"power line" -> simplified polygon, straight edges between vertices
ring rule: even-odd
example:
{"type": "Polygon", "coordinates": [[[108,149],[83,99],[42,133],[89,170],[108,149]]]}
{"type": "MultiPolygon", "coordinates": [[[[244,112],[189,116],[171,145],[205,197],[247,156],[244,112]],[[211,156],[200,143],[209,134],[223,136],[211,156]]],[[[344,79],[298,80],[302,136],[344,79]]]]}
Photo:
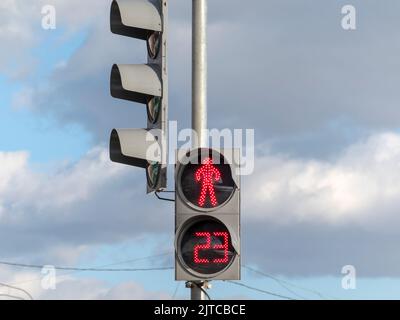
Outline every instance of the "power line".
{"type": "Polygon", "coordinates": [[[303,287],[297,285],[284,280],[280,279],[269,274],[253,268],[243,264],[243,268],[248,269],[248,270],[260,275],[271,279],[277,282],[283,287],[287,290],[299,297],[303,299],[305,299],[284,285],[285,284],[292,287],[305,291],[318,295],[320,298],[325,299],[324,295],[316,290],[303,287]]]}
{"type": "Polygon", "coordinates": [[[154,193],[156,197],[160,200],[171,202],[175,202],[175,199],[165,198],[160,196],[159,193],[160,192],[156,192],[154,193]]]}
{"type": "Polygon", "coordinates": [[[226,282],[239,286],[244,287],[251,290],[266,294],[277,297],[282,299],[291,300],[296,300],[296,299],[286,296],[275,293],[257,288],[249,286],[245,284],[240,283],[233,281],[228,280],[226,282]]]}
{"type": "MultiPolygon", "coordinates": [[[[101,272],[127,272],[150,271],[158,271],[171,270],[175,268],[171,267],[167,267],[149,268],[84,268],[70,267],[56,266],[52,266],[53,268],[57,270],[70,271],[78,271],[101,272]]],[[[36,269],[42,269],[45,265],[26,264],[0,261],[0,265],[12,266],[17,267],[36,269]]]]}
{"type": "MultiPolygon", "coordinates": [[[[161,254],[154,255],[140,258],[131,259],[113,263],[100,266],[94,268],[99,269],[106,268],[112,266],[124,264],[141,261],[145,260],[149,260],[160,257],[166,256],[170,254],[171,254],[171,250],[170,252],[166,252],[161,254]]],[[[87,270],[75,270],[77,271],[73,271],[67,272],[57,276],[59,278],[78,273],[86,271],[87,270]]],[[[21,282],[15,283],[12,285],[18,285],[42,280],[42,277],[36,277],[36,278],[21,282]]]]}
{"type": "MultiPolygon", "coordinates": [[[[0,283],[0,286],[5,287],[19,291],[23,292],[24,293],[32,300],[34,300],[32,296],[29,292],[24,289],[17,287],[15,287],[15,286],[3,283],[0,283]]],[[[0,295],[1,297],[1,293],[0,295]]]]}
{"type": "Polygon", "coordinates": [[[11,298],[17,300],[25,300],[24,298],[9,294],[0,294],[0,297],[6,297],[11,298]]]}
{"type": "Polygon", "coordinates": [[[176,286],[176,288],[173,294],[172,299],[173,300],[175,300],[176,297],[180,287],[181,283],[182,282],[178,282],[176,286]]]}
{"type": "MultiPolygon", "coordinates": [[[[69,271],[73,271],[60,276],[63,276],[78,272],[136,272],[159,271],[173,270],[175,267],[160,267],[138,268],[105,268],[114,265],[123,264],[140,261],[141,260],[147,260],[170,254],[170,252],[141,258],[133,259],[107,265],[100,267],[91,267],[83,268],[59,266],[53,266],[55,270],[69,271]]],[[[243,264],[243,267],[253,272],[274,280],[291,293],[296,296],[305,299],[305,298],[301,296],[283,284],[285,284],[306,291],[314,293],[324,299],[324,296],[318,291],[302,287],[299,286],[278,278],[264,272],[257,270],[243,264]]],[[[295,300],[297,299],[256,288],[240,283],[232,281],[226,281],[235,285],[244,287],[248,289],[285,299],[295,300]]],[[[0,265],[25,268],[38,269],[42,269],[45,265],[19,263],[4,261],[0,261],[0,265]]],[[[0,286],[3,286],[24,292],[32,301],[34,299],[29,292],[23,289],[8,284],[0,283],[0,286]]],[[[179,283],[173,295],[174,299],[179,288],[179,283]]],[[[207,292],[204,289],[203,291],[210,301],[211,300],[207,292]]],[[[42,278],[37,278],[26,282],[35,281],[42,278]]]]}
{"type": "Polygon", "coordinates": [[[262,273],[257,270],[251,268],[244,265],[243,264],[243,268],[247,269],[253,272],[271,279],[275,281],[281,286],[289,292],[294,295],[301,299],[305,300],[309,300],[308,299],[300,295],[296,292],[294,291],[284,284],[284,281],[270,275],[262,273]]]}

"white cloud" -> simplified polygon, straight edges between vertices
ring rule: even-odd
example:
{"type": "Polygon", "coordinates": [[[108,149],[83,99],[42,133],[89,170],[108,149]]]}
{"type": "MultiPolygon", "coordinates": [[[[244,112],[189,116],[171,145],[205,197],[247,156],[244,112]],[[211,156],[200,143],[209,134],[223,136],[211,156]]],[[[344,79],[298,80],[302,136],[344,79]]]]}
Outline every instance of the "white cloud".
{"type": "MultiPolygon", "coordinates": [[[[400,135],[392,133],[372,135],[368,140],[353,145],[335,159],[331,161],[293,159],[283,156],[269,156],[257,159],[256,168],[257,173],[247,182],[246,203],[249,207],[249,216],[253,219],[266,219],[271,222],[276,221],[288,223],[312,221],[318,220],[325,223],[344,224],[352,223],[365,224],[375,217],[384,217],[391,212],[381,212],[389,205],[400,204],[400,149],[400,135]]],[[[386,221],[389,225],[392,221],[386,221]]]]}
{"type": "Polygon", "coordinates": [[[160,291],[151,291],[147,290],[140,284],[130,281],[114,284],[88,277],[77,277],[70,275],[64,275],[61,273],[56,272],[56,285],[55,289],[46,289],[42,287],[43,276],[40,271],[35,272],[31,271],[24,271],[16,272],[11,268],[0,267],[0,295],[0,299],[9,299],[9,297],[1,295],[5,294],[29,300],[30,296],[36,300],[131,300],[148,300],[171,299],[171,295],[160,291]],[[13,287],[2,286],[1,284],[6,284],[13,287]],[[19,289],[25,290],[28,294],[19,289]]]}
{"type": "MultiPolygon", "coordinates": [[[[393,267],[400,258],[393,249],[397,240],[400,221],[397,210],[400,205],[400,134],[383,132],[351,146],[334,159],[327,161],[302,159],[279,155],[271,155],[257,159],[255,173],[243,181],[243,205],[242,209],[244,256],[255,262],[285,273],[330,273],[341,264],[362,264],[368,274],[395,274],[393,267]],[[288,264],[288,257],[282,256],[284,251],[290,256],[295,252],[298,256],[296,264],[288,264]],[[392,258],[393,262],[377,267],[376,262],[392,258]],[[325,255],[333,250],[332,256],[325,255]],[[389,243],[387,237],[393,238],[389,243]]],[[[13,261],[23,253],[26,259],[48,263],[63,263],[71,265],[86,250],[100,244],[111,244],[151,233],[166,233],[173,230],[173,206],[167,208],[171,215],[166,220],[164,205],[151,198],[144,198],[144,173],[139,170],[111,163],[108,158],[107,151],[97,147],[77,163],[65,165],[50,173],[38,173],[29,168],[27,153],[0,153],[4,166],[0,173],[0,201],[2,209],[0,228],[0,246],[4,257],[13,261]],[[143,216],[144,211],[152,214],[143,216]]]]}
{"type": "Polygon", "coordinates": [[[256,170],[253,176],[244,179],[242,216],[243,226],[242,233],[245,262],[258,264],[260,268],[272,273],[303,276],[330,275],[340,276],[342,266],[350,264],[356,266],[360,276],[399,276],[400,255],[398,251],[400,220],[398,209],[400,205],[400,135],[396,133],[382,133],[373,135],[366,139],[350,146],[334,158],[327,161],[297,158],[283,155],[271,155],[256,159],[256,170]]]}
{"type": "MultiPolygon", "coordinates": [[[[38,0],[32,1],[28,4],[23,0],[2,0],[0,4],[0,42],[3,44],[0,53],[0,70],[3,75],[8,76],[12,78],[23,79],[28,75],[36,71],[37,61],[33,51],[43,44],[54,31],[47,31],[42,29],[42,7],[49,4],[54,6],[56,10],[57,24],[57,28],[63,30],[62,37],[66,38],[81,30],[85,27],[91,25],[97,18],[104,7],[98,5],[100,1],[92,0],[87,0],[83,1],[75,0],[38,0]]],[[[108,0],[103,0],[108,3],[108,0]]]]}
{"type": "Polygon", "coordinates": [[[22,173],[22,171],[25,171],[28,155],[26,152],[22,152],[8,153],[0,152],[0,164],[1,162],[0,171],[0,194],[5,191],[6,188],[10,186],[10,180],[14,179],[22,173]]]}
{"type": "Polygon", "coordinates": [[[57,285],[57,289],[53,291],[53,290],[42,291],[38,299],[63,300],[77,299],[80,300],[147,300],[170,299],[171,295],[161,292],[154,292],[146,290],[143,286],[133,282],[125,282],[115,285],[111,285],[105,282],[94,279],[84,279],[69,278],[60,281],[57,285]]]}
{"type": "Polygon", "coordinates": [[[165,230],[173,221],[172,214],[168,220],[159,218],[164,215],[163,207],[165,204],[148,197],[144,199],[145,190],[145,175],[144,171],[113,163],[109,160],[108,151],[102,148],[95,148],[89,152],[79,162],[62,165],[49,172],[36,172],[29,166],[27,153],[23,152],[0,153],[0,160],[2,164],[0,171],[0,246],[4,256],[12,260],[24,253],[27,260],[31,258],[55,264],[60,263],[72,264],[87,247],[104,244],[108,244],[129,239],[134,239],[148,233],[158,233],[165,230]],[[147,219],[143,219],[143,212],[154,212],[147,219]]]}
{"type": "Polygon", "coordinates": [[[28,163],[28,155],[26,152],[10,153],[0,153],[0,159],[2,163],[2,167],[0,171],[0,197],[11,209],[8,213],[9,216],[15,216],[19,209],[28,206],[42,212],[46,210],[56,212],[69,206],[85,200],[96,191],[97,186],[106,184],[114,178],[121,174],[126,168],[111,164],[106,150],[102,149],[93,149],[79,162],[70,166],[61,167],[55,172],[51,174],[39,173],[30,170],[28,163]]]}

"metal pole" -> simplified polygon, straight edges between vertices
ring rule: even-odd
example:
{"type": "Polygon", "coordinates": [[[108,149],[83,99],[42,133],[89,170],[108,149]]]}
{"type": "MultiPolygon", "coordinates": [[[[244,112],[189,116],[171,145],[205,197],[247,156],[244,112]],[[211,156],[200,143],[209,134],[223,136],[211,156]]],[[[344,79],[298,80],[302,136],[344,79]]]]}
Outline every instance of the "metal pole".
{"type": "Polygon", "coordinates": [[[192,128],[197,135],[197,139],[193,139],[193,147],[207,147],[208,143],[207,134],[207,0],[193,0],[192,5],[192,10],[193,14],[192,21],[192,92],[192,128]]]}
{"type": "Polygon", "coordinates": [[[191,281],[193,282],[188,282],[186,283],[186,287],[191,289],[191,300],[207,300],[205,290],[210,289],[211,289],[211,284],[207,281],[191,281]]]}
{"type": "MultiPolygon", "coordinates": [[[[208,143],[207,130],[207,0],[193,0],[192,3],[192,128],[194,132],[193,143],[193,148],[198,148],[207,147],[208,143]]],[[[191,289],[191,300],[206,300],[205,290],[209,287],[205,282],[193,282],[186,285],[191,289]]]]}
{"type": "Polygon", "coordinates": [[[197,285],[193,283],[191,285],[191,300],[206,300],[206,297],[203,291],[199,286],[203,286],[203,283],[199,282],[198,281],[197,285]]]}

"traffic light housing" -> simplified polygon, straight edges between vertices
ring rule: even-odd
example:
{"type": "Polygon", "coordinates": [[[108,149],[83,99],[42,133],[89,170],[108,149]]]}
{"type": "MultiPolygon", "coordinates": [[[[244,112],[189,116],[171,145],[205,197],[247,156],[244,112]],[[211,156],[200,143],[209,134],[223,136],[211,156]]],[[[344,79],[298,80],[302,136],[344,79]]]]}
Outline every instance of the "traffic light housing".
{"type": "Polygon", "coordinates": [[[206,148],[201,148],[178,154],[175,174],[176,194],[175,254],[176,280],[194,281],[217,280],[240,280],[240,171],[239,158],[240,154],[238,149],[215,150],[206,148]]]}
{"type": "Polygon", "coordinates": [[[113,0],[111,5],[110,18],[110,26],[113,33],[146,41],[147,45],[147,64],[138,65],[114,64],[111,71],[110,82],[110,92],[113,97],[145,105],[147,110],[147,121],[146,128],[140,129],[114,129],[111,134],[110,141],[110,157],[112,161],[146,169],[147,183],[147,192],[162,190],[167,186],[167,147],[168,99],[167,41],[167,18],[168,12],[167,0],[113,0]]]}

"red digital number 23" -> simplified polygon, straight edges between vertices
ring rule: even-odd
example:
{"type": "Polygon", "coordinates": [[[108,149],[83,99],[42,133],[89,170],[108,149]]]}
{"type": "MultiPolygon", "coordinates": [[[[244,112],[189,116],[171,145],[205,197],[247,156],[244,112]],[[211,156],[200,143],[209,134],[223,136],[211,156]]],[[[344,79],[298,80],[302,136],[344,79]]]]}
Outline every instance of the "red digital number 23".
{"type": "MultiPolygon", "coordinates": [[[[210,259],[200,258],[199,255],[199,250],[206,250],[211,249],[211,232],[196,232],[195,235],[197,237],[206,238],[206,244],[199,244],[194,247],[194,262],[197,264],[206,264],[210,263],[210,259]]],[[[223,238],[223,244],[214,245],[213,249],[224,249],[224,257],[219,259],[212,259],[212,263],[216,264],[223,263],[227,263],[229,260],[228,252],[229,240],[228,232],[213,232],[213,236],[223,238]]]]}

